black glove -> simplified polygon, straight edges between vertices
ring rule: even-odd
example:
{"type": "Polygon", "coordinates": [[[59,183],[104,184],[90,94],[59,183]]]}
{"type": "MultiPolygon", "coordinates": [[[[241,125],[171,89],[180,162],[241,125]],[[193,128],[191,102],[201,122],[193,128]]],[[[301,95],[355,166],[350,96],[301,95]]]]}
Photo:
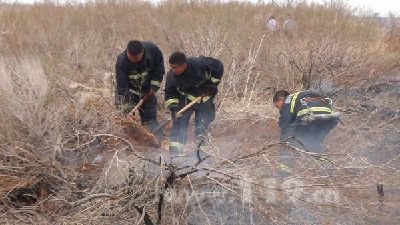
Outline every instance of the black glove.
{"type": "Polygon", "coordinates": [[[130,106],[129,102],[127,102],[125,96],[121,95],[116,95],[115,98],[115,103],[116,109],[122,111],[122,113],[126,114],[129,113],[129,110],[132,109],[130,106]]]}
{"type": "Polygon", "coordinates": [[[124,96],[116,94],[115,97],[115,105],[118,110],[120,107],[124,102],[124,96]]]}
{"type": "Polygon", "coordinates": [[[150,89],[147,94],[149,96],[151,96],[155,94],[157,90],[153,88],[150,88],[150,89]]]}
{"type": "Polygon", "coordinates": [[[208,86],[205,94],[208,96],[213,96],[217,95],[218,91],[217,85],[212,85],[208,86]]]}
{"type": "Polygon", "coordinates": [[[154,95],[156,92],[157,91],[153,88],[150,88],[150,89],[146,94],[141,96],[141,99],[145,99],[145,100],[149,97],[154,95]]]}
{"type": "Polygon", "coordinates": [[[173,120],[175,122],[177,119],[176,115],[178,111],[178,107],[171,107],[170,110],[172,122],[173,120]]]}

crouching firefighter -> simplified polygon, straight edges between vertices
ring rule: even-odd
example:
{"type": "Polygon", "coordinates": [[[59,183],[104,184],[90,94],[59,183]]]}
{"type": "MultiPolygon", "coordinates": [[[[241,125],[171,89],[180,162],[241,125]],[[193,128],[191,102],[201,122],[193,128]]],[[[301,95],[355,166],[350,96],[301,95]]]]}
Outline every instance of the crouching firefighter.
{"type": "Polygon", "coordinates": [[[165,101],[166,107],[170,110],[173,123],[173,125],[170,137],[169,149],[172,154],[178,154],[182,153],[183,147],[187,140],[187,131],[190,118],[193,113],[195,113],[195,136],[197,144],[201,144],[204,140],[210,124],[215,118],[215,106],[213,101],[218,91],[217,87],[224,72],[222,63],[218,59],[202,56],[186,58],[185,54],[180,52],[175,52],[169,57],[170,70],[167,74],[165,89],[165,101]],[[176,117],[176,113],[185,106],[200,96],[202,96],[201,100],[184,112],[182,116],[176,117]]]}
{"type": "Polygon", "coordinates": [[[165,72],[163,60],[163,55],[159,48],[154,44],[150,42],[144,42],[133,40],[127,44],[127,49],[118,56],[115,68],[116,70],[116,81],[117,85],[116,92],[116,105],[124,114],[128,114],[141,99],[144,99],[143,105],[139,109],[140,116],[142,125],[148,126],[151,132],[158,127],[157,114],[157,100],[154,94],[159,90],[165,72]]]}
{"type": "MultiPolygon", "coordinates": [[[[331,99],[323,97],[317,93],[312,91],[301,91],[291,94],[283,89],[275,93],[273,100],[275,107],[279,109],[280,116],[279,119],[279,126],[281,130],[281,134],[280,138],[292,146],[316,153],[323,153],[325,149],[322,145],[325,138],[333,128],[337,125],[339,118],[339,113],[334,111],[331,99]]],[[[293,173],[293,156],[287,147],[280,150],[280,159],[278,175],[283,176],[293,173]]],[[[323,161],[328,160],[324,157],[317,157],[318,160],[323,161]]]]}

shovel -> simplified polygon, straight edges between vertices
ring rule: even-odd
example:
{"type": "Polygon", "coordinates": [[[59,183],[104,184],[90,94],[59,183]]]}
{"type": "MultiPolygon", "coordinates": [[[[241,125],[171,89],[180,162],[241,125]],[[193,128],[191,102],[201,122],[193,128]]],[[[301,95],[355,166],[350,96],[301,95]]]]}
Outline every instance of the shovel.
{"type": "Polygon", "coordinates": [[[127,117],[131,115],[134,115],[136,111],[140,108],[147,99],[148,97],[148,95],[145,95],[136,105],[127,115],[127,117]]]}
{"type": "MultiPolygon", "coordinates": [[[[203,97],[204,96],[199,96],[191,102],[176,113],[176,118],[178,118],[186,111],[201,100],[203,97]]],[[[164,122],[152,132],[156,133],[163,129],[172,119],[173,118],[170,118],[164,122]]]]}
{"type": "Polygon", "coordinates": [[[152,132],[151,134],[143,125],[139,125],[135,120],[135,119],[131,117],[131,116],[135,114],[135,113],[144,103],[148,98],[150,96],[146,95],[135,105],[135,106],[124,118],[131,124],[136,132],[140,132],[139,133],[135,135],[142,136],[142,138],[147,138],[146,140],[158,146],[159,146],[159,142],[152,132]]]}

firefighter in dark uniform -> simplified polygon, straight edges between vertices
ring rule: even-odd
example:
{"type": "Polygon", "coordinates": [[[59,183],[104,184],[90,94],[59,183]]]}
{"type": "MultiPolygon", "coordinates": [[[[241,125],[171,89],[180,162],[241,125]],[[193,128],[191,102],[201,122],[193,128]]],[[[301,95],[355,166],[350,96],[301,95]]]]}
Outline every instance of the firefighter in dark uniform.
{"type": "Polygon", "coordinates": [[[116,105],[125,114],[129,113],[140,100],[145,97],[145,101],[139,110],[142,125],[146,125],[152,130],[158,127],[157,114],[157,100],[154,94],[159,90],[165,72],[163,59],[163,55],[159,48],[154,44],[150,42],[144,42],[133,40],[127,44],[127,49],[118,56],[115,68],[116,70],[116,81],[117,85],[116,92],[116,105]]]}
{"type": "MultiPolygon", "coordinates": [[[[322,153],[324,150],[322,144],[325,138],[329,133],[338,123],[338,114],[333,110],[332,101],[331,99],[323,97],[317,93],[309,90],[296,92],[297,93],[291,94],[283,89],[275,93],[273,100],[275,107],[279,109],[280,116],[279,119],[279,126],[281,130],[281,140],[288,142],[294,147],[303,148],[307,151],[310,151],[316,153],[322,153]]],[[[280,165],[281,169],[290,171],[290,167],[292,163],[290,159],[284,159],[280,165]]],[[[281,149],[281,157],[286,158],[290,158],[290,155],[287,149],[281,149]]]]}
{"type": "Polygon", "coordinates": [[[172,132],[171,130],[169,148],[171,153],[176,154],[181,153],[184,145],[187,140],[187,131],[190,118],[193,113],[195,113],[195,136],[198,145],[203,142],[210,123],[215,119],[215,106],[213,101],[218,91],[217,87],[220,82],[224,71],[222,62],[216,58],[202,56],[186,58],[185,54],[180,52],[175,52],[169,57],[170,70],[167,74],[165,89],[165,101],[166,107],[170,110],[173,123],[172,132]],[[199,96],[203,96],[202,100],[190,108],[185,112],[180,117],[176,118],[176,113],[181,109],[199,96]]]}

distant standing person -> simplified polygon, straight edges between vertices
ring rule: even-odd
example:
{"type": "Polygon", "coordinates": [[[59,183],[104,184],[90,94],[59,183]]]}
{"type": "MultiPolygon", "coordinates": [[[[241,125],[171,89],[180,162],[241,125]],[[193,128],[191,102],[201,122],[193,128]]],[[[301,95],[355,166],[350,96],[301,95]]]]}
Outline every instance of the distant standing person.
{"type": "Polygon", "coordinates": [[[283,29],[284,33],[288,35],[292,35],[293,31],[297,28],[297,24],[296,21],[291,18],[289,18],[285,20],[282,27],[283,27],[283,29]]]}
{"type": "Polygon", "coordinates": [[[170,110],[173,123],[170,139],[169,149],[172,154],[180,154],[187,139],[187,131],[191,115],[195,112],[195,135],[198,146],[203,142],[210,123],[215,119],[215,106],[213,101],[218,92],[218,86],[224,71],[223,65],[220,60],[209,57],[202,56],[186,58],[185,54],[180,52],[175,52],[169,57],[170,70],[167,74],[165,89],[165,101],[166,107],[170,110]],[[185,112],[180,117],[176,118],[176,113],[186,105],[193,101],[199,96],[203,96],[201,100],[185,112]]]}
{"type": "Polygon", "coordinates": [[[116,106],[126,114],[130,112],[141,99],[145,99],[143,105],[139,108],[139,112],[142,124],[148,126],[151,131],[158,127],[157,114],[157,100],[155,94],[159,89],[165,72],[163,59],[163,55],[159,48],[154,43],[145,41],[132,40],[128,44],[126,49],[117,57],[117,61],[115,66],[116,74],[116,81],[117,85],[116,90],[116,106]]]}
{"type": "Polygon", "coordinates": [[[267,19],[266,24],[266,26],[269,31],[274,31],[278,29],[278,23],[274,16],[272,15],[267,19]]]}

